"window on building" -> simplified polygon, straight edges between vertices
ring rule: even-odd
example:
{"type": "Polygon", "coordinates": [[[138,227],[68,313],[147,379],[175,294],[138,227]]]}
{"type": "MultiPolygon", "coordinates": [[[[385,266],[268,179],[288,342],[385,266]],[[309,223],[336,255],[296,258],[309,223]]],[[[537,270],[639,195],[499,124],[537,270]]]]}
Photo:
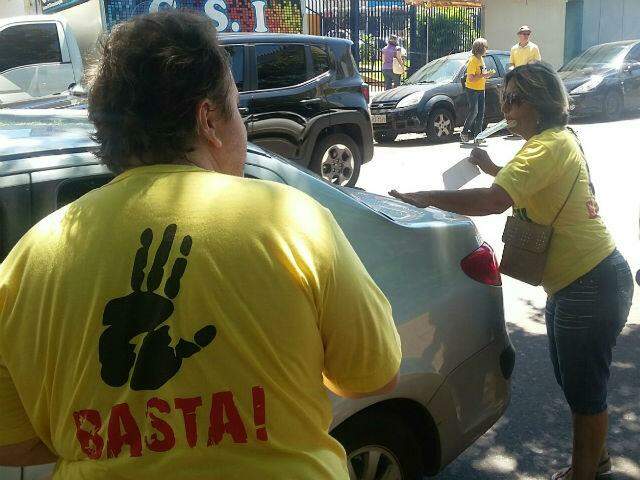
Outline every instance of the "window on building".
{"type": "Polygon", "coordinates": [[[45,63],[58,63],[62,62],[57,26],[54,22],[43,24],[30,24],[10,26],[0,32],[0,73],[16,67],[45,63]]]}
{"type": "Polygon", "coordinates": [[[240,92],[244,91],[245,86],[244,81],[244,45],[228,45],[224,47],[229,56],[229,62],[233,77],[237,88],[240,92]]]}
{"type": "Polygon", "coordinates": [[[304,82],[308,79],[305,56],[305,49],[303,45],[291,44],[264,44],[256,46],[258,90],[280,88],[296,85],[304,82]]]}

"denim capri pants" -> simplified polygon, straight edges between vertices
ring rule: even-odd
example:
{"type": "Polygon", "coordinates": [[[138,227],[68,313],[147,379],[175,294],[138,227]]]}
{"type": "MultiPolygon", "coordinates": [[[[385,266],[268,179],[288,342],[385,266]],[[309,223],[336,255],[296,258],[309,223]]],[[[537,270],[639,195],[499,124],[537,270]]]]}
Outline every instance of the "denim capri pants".
{"type": "Polygon", "coordinates": [[[607,409],[607,391],[613,347],[627,320],[631,305],[634,287],[633,278],[628,264],[622,255],[616,250],[592,270],[548,298],[545,313],[550,353],[556,378],[573,413],[585,415],[599,414],[607,409]]]}

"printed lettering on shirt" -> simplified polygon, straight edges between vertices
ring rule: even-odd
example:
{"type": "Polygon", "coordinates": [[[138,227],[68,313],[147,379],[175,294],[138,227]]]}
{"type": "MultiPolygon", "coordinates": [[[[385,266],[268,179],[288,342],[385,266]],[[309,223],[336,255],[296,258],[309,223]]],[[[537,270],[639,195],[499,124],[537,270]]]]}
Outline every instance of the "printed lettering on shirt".
{"type": "Polygon", "coordinates": [[[145,410],[142,415],[135,416],[127,403],[122,403],[112,406],[108,414],[108,420],[96,409],[85,409],[73,412],[72,417],[76,430],[76,437],[83,453],[91,460],[103,459],[105,439],[107,444],[106,458],[115,458],[120,456],[137,457],[142,456],[146,452],[166,452],[172,450],[176,444],[186,444],[192,448],[199,445],[215,448],[220,445],[268,441],[266,397],[263,386],[254,386],[251,390],[253,410],[252,418],[242,418],[233,392],[229,391],[214,392],[209,396],[208,412],[200,408],[203,404],[203,397],[175,398],[173,403],[156,396],[147,400],[145,410]],[[198,427],[206,422],[208,434],[207,439],[198,439],[198,427]],[[176,432],[172,425],[181,424],[185,427],[176,432]],[[253,423],[253,434],[247,427],[253,423]],[[145,432],[143,444],[141,432],[145,432]],[[104,432],[103,425],[107,426],[104,432]]]}

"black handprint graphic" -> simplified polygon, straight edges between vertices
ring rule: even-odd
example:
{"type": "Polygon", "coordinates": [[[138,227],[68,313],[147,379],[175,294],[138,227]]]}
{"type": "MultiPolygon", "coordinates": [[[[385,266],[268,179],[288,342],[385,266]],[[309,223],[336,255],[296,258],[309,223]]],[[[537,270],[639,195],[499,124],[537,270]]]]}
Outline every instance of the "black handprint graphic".
{"type": "Polygon", "coordinates": [[[153,236],[151,228],[144,229],[140,237],[141,246],[136,252],[131,279],[132,294],[111,300],[105,306],[102,323],[107,326],[99,340],[99,360],[101,364],[101,377],[106,384],[116,387],[126,384],[133,366],[130,385],[133,390],[156,390],[173,377],[181,367],[183,359],[190,357],[212,342],[217,334],[215,325],[207,325],[195,333],[193,342],[182,339],[173,347],[168,325],[162,325],[174,312],[173,299],[179,294],[180,281],[186,269],[188,256],[192,245],[192,239],[188,234],[183,238],[180,247],[181,257],[176,259],[164,288],[165,297],[155,293],[161,284],[165,273],[164,269],[172,248],[177,228],[175,223],[166,228],[147,277],[146,291],[141,291],[153,236]],[[134,338],[140,334],[144,334],[136,359],[134,338]]]}

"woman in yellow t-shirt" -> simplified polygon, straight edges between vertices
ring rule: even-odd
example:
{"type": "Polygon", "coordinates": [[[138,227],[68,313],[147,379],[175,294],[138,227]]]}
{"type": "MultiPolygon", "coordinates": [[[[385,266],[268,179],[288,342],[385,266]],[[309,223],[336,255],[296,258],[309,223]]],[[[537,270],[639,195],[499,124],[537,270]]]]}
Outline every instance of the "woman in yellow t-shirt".
{"type": "Polygon", "coordinates": [[[495,73],[494,71],[487,71],[483,57],[486,53],[488,49],[487,39],[479,38],[474,41],[472,48],[472,54],[468,62],[466,76],[465,89],[468,105],[468,111],[461,136],[461,140],[466,143],[467,142],[481,132],[484,118],[485,104],[485,91],[486,79],[495,73]]]}
{"type": "Polygon", "coordinates": [[[511,70],[506,74],[502,109],[513,133],[521,136],[527,141],[513,159],[502,168],[492,162],[486,151],[475,148],[470,160],[496,179],[491,187],[453,191],[431,191],[408,193],[389,192],[393,196],[421,208],[430,206],[465,215],[499,214],[513,206],[514,215],[524,220],[554,227],[542,282],[548,297],[545,313],[551,358],[556,378],[572,411],[574,448],[571,466],[556,473],[552,480],[590,480],[611,470],[611,461],[605,445],[608,427],[607,391],[613,347],[628,317],[634,290],[633,278],[628,264],[620,253],[600,216],[584,155],[575,135],[566,126],[568,119],[568,101],[563,82],[550,64],[535,62],[511,70]]]}

